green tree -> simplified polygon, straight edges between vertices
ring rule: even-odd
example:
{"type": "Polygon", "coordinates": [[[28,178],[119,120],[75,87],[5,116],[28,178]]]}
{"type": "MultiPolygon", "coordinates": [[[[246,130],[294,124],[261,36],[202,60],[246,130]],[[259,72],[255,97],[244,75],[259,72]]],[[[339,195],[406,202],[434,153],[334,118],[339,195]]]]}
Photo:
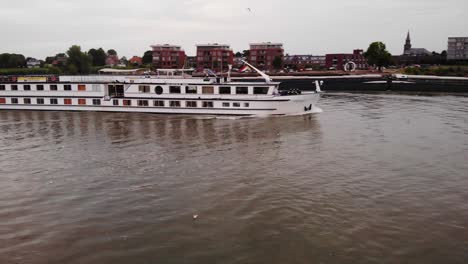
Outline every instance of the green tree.
{"type": "Polygon", "coordinates": [[[248,58],[250,55],[250,50],[243,50],[243,54],[241,55],[245,58],[248,58]]]}
{"type": "Polygon", "coordinates": [[[128,60],[124,55],[119,61],[121,64],[128,65],[128,60]]]}
{"type": "Polygon", "coordinates": [[[273,61],[272,63],[273,67],[277,70],[280,70],[282,67],[282,62],[283,64],[281,56],[276,56],[273,61]]]}
{"type": "Polygon", "coordinates": [[[72,45],[67,52],[68,57],[67,64],[67,68],[70,74],[86,74],[90,73],[91,69],[91,65],[92,59],[88,54],[81,51],[81,47],[76,45],[72,45]]]}
{"type": "Polygon", "coordinates": [[[153,60],[153,55],[151,50],[147,50],[149,51],[144,52],[144,54],[142,58],[142,64],[151,64],[153,60]]]}
{"type": "Polygon", "coordinates": [[[45,60],[46,64],[52,64],[52,63],[55,59],[55,57],[51,56],[47,56],[45,60]]]}
{"type": "Polygon", "coordinates": [[[364,54],[370,65],[375,65],[378,67],[379,71],[382,71],[382,67],[387,65],[391,63],[392,57],[392,55],[386,50],[386,46],[384,43],[380,42],[372,42],[366,52],[364,54]]]}
{"type": "Polygon", "coordinates": [[[235,57],[240,58],[242,57],[242,53],[240,52],[236,52],[235,57]]]}
{"type": "Polygon", "coordinates": [[[114,49],[110,49],[107,51],[107,55],[117,55],[117,53],[114,49]]]}
{"type": "Polygon", "coordinates": [[[16,54],[2,53],[4,54],[0,54],[0,68],[16,68],[25,67],[26,65],[26,60],[23,54],[16,54]]]}
{"type": "Polygon", "coordinates": [[[94,49],[90,49],[88,52],[89,55],[92,56],[92,65],[95,66],[104,66],[106,61],[106,57],[107,57],[106,53],[102,48],[96,49],[92,48],[94,49]]]}

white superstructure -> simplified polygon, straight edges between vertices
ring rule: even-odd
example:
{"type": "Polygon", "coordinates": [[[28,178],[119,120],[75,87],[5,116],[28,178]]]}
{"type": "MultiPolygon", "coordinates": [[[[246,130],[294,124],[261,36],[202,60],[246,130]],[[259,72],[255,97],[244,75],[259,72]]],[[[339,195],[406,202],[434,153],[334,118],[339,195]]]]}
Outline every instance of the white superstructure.
{"type": "Polygon", "coordinates": [[[50,110],[71,111],[145,112],[151,113],[216,115],[276,115],[293,114],[310,111],[319,99],[319,92],[278,92],[278,83],[268,81],[262,82],[232,82],[227,78],[174,78],[154,76],[90,75],[92,76],[28,77],[4,77],[0,83],[0,109],[50,110]]]}

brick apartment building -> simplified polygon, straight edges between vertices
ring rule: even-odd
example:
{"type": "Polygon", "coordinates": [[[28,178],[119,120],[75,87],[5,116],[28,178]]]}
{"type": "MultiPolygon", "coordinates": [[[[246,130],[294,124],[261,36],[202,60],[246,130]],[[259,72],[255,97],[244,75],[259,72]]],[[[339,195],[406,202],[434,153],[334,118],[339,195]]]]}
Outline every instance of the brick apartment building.
{"type": "Polygon", "coordinates": [[[290,69],[301,70],[303,70],[307,68],[320,67],[325,67],[326,57],[326,56],[304,55],[286,55],[284,58],[284,66],[290,69]]]}
{"type": "Polygon", "coordinates": [[[185,63],[186,57],[185,51],[180,46],[174,45],[165,44],[163,45],[153,45],[151,46],[153,54],[153,66],[157,69],[182,69],[185,63]]]}
{"type": "Polygon", "coordinates": [[[354,62],[356,65],[356,69],[361,70],[369,69],[368,68],[369,66],[366,58],[365,58],[363,54],[363,50],[357,49],[355,50],[354,50],[352,54],[326,54],[326,66],[327,68],[334,67],[338,70],[344,70],[344,65],[348,62],[354,62]]]}
{"type": "Polygon", "coordinates": [[[205,69],[210,69],[215,72],[228,72],[228,65],[232,65],[234,56],[233,52],[229,45],[221,44],[213,43],[215,44],[201,44],[197,45],[197,71],[201,72],[205,69]]]}
{"type": "Polygon", "coordinates": [[[274,70],[273,62],[276,57],[280,57],[283,62],[284,53],[283,44],[279,43],[263,42],[265,43],[250,43],[250,51],[248,59],[249,63],[261,70],[269,71],[274,70]]]}

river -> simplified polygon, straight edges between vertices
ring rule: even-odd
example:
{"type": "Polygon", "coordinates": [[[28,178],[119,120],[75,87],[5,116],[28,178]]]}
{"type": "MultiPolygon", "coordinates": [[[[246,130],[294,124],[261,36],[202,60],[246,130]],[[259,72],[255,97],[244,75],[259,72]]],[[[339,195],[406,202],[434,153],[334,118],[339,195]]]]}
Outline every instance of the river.
{"type": "Polygon", "coordinates": [[[165,263],[467,263],[468,252],[468,96],[415,96],[409,95],[328,93],[318,103],[323,112],[311,115],[267,118],[200,118],[143,114],[19,111],[0,111],[0,263],[10,264],[165,263]]]}

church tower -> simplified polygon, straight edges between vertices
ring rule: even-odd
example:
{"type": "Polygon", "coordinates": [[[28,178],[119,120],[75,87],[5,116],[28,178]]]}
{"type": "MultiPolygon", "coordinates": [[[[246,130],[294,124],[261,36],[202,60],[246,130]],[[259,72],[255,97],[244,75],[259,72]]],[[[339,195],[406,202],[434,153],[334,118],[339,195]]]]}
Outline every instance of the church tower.
{"type": "Polygon", "coordinates": [[[411,44],[410,33],[408,30],[406,41],[404,47],[404,54],[407,54],[411,49],[412,45],[411,44]]]}

